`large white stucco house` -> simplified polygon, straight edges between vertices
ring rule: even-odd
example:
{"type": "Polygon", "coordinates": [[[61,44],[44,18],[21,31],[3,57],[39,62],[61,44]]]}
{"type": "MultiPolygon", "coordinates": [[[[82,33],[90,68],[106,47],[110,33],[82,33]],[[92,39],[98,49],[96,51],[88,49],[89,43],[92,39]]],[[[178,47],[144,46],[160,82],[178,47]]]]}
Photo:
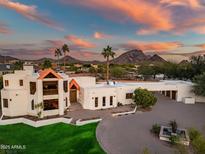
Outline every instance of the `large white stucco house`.
{"type": "Polygon", "coordinates": [[[124,105],[133,103],[132,98],[133,91],[137,88],[144,88],[150,91],[157,91],[179,102],[183,101],[192,103],[196,101],[197,102],[205,102],[205,98],[195,96],[192,92],[192,83],[183,81],[171,81],[149,82],[115,83],[111,83],[108,85],[105,83],[96,83],[95,77],[70,77],[63,73],[57,73],[51,69],[42,70],[41,72],[35,73],[32,66],[24,66],[24,70],[15,71],[13,74],[7,74],[3,76],[4,87],[1,91],[2,114],[5,116],[13,117],[26,115],[37,116],[37,112],[35,108],[36,104],[43,103],[43,107],[42,116],[60,115],[64,115],[64,111],[68,109],[74,103],[80,103],[84,109],[94,110],[111,108],[116,107],[120,104],[124,105]]]}

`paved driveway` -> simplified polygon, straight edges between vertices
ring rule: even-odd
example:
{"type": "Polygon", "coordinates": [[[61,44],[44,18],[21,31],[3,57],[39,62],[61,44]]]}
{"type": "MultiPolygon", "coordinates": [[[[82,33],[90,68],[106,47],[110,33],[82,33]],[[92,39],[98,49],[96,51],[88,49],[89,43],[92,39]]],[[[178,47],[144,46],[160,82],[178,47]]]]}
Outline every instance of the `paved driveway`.
{"type": "Polygon", "coordinates": [[[121,117],[110,118],[106,119],[99,123],[96,133],[97,134],[97,138],[101,145],[107,153],[112,154],[135,154],[142,153],[143,149],[147,147],[152,153],[163,154],[174,154],[174,149],[169,147],[167,143],[160,141],[150,133],[150,129],[154,123],[167,124],[171,120],[176,120],[179,126],[185,128],[194,127],[202,131],[205,135],[205,104],[186,105],[182,103],[178,103],[163,96],[158,96],[158,103],[154,107],[152,111],[148,112],[141,113],[137,113],[133,115],[129,115],[121,117]]]}

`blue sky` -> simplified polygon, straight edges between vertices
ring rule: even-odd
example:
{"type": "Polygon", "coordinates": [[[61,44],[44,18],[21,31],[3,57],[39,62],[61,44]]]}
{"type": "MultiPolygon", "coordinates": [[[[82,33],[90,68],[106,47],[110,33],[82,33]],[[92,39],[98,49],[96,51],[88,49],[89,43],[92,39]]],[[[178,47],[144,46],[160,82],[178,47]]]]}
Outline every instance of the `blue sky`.
{"type": "Polygon", "coordinates": [[[204,54],[205,44],[205,4],[204,0],[108,0],[47,0],[40,1],[36,0],[29,1],[25,0],[0,0],[0,54],[13,56],[25,59],[36,59],[44,57],[53,57],[55,48],[59,47],[66,42],[69,45],[71,50],[70,55],[76,58],[92,60],[102,60],[100,53],[106,45],[110,44],[118,55],[128,50],[137,48],[143,50],[146,54],[157,53],[161,55],[179,55],[186,56],[204,54]]]}

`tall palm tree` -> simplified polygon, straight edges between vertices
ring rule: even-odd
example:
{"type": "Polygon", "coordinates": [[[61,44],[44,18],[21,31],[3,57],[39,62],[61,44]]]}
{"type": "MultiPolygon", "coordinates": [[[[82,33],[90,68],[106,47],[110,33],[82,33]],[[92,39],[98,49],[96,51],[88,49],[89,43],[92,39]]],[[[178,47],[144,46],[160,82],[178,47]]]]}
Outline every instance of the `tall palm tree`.
{"type": "Polygon", "coordinates": [[[55,53],[55,57],[57,57],[58,61],[57,66],[59,69],[59,59],[61,55],[62,57],[62,53],[60,48],[56,48],[55,53]]]}
{"type": "Polygon", "coordinates": [[[62,47],[62,51],[64,55],[64,72],[65,70],[65,61],[66,53],[69,53],[70,52],[69,48],[67,44],[64,44],[62,47]]]}
{"type": "Polygon", "coordinates": [[[106,60],[107,65],[106,70],[106,79],[108,85],[109,83],[109,69],[110,57],[114,58],[115,54],[116,53],[112,51],[112,47],[109,46],[109,45],[105,48],[104,48],[102,53],[101,53],[104,57],[106,60]]]}

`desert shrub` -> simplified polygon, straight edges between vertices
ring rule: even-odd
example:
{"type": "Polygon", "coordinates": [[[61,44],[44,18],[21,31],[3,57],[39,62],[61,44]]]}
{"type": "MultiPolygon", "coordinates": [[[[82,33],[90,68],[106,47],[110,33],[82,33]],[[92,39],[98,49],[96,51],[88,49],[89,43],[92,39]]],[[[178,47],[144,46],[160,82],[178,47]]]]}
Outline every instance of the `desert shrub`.
{"type": "Polygon", "coordinates": [[[169,139],[171,144],[173,145],[177,145],[175,144],[179,143],[179,136],[173,135],[171,135],[169,139]]]}
{"type": "Polygon", "coordinates": [[[194,148],[195,153],[200,154],[205,154],[205,141],[204,137],[200,135],[201,136],[196,137],[192,142],[193,150],[194,148]]]}
{"type": "Polygon", "coordinates": [[[117,104],[118,107],[123,106],[123,104],[119,102],[117,104]]]}
{"type": "Polygon", "coordinates": [[[203,135],[197,130],[193,128],[192,128],[190,129],[189,130],[189,134],[191,142],[193,149],[196,154],[205,154],[205,139],[203,135]]]}
{"type": "Polygon", "coordinates": [[[146,89],[143,89],[139,88],[135,90],[134,93],[133,100],[135,103],[137,105],[143,108],[147,108],[156,104],[157,100],[157,99],[152,92],[151,92],[146,89]]]}
{"type": "Polygon", "coordinates": [[[156,135],[159,135],[161,126],[158,124],[154,124],[152,127],[151,132],[156,135]]]}
{"type": "Polygon", "coordinates": [[[189,132],[189,137],[191,141],[192,141],[201,135],[199,131],[198,132],[195,128],[191,128],[187,131],[189,132]]]}

